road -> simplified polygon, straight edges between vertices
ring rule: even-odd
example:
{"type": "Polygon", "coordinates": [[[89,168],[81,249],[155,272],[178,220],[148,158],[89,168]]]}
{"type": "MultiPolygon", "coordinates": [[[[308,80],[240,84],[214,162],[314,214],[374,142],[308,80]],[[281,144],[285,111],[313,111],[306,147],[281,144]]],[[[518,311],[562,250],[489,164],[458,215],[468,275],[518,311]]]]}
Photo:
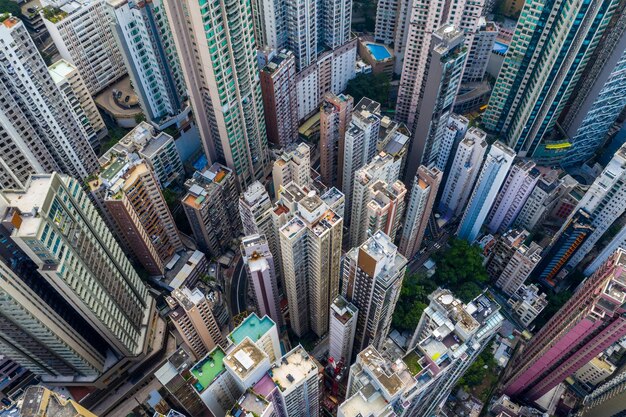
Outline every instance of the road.
{"type": "Polygon", "coordinates": [[[437,240],[432,242],[428,245],[426,250],[420,256],[418,253],[417,257],[410,261],[407,268],[407,272],[411,274],[415,274],[419,270],[432,254],[438,250],[445,245],[450,237],[450,233],[446,230],[442,234],[437,240]],[[440,245],[436,248],[434,247],[436,244],[440,245]]]}
{"type": "Polygon", "coordinates": [[[232,317],[246,310],[247,304],[247,274],[244,267],[243,259],[241,256],[237,263],[231,280],[230,291],[230,306],[232,317]]]}

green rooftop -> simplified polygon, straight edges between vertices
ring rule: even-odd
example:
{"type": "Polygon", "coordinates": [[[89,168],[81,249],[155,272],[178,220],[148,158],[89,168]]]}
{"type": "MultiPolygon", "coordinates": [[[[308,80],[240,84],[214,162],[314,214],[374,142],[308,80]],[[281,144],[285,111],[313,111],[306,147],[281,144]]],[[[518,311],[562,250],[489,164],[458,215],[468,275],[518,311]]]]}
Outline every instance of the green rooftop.
{"type": "Polygon", "coordinates": [[[412,375],[412,376],[416,376],[423,368],[422,367],[418,362],[420,358],[415,352],[414,350],[413,350],[404,357],[403,360],[406,364],[409,371],[412,375]]]}
{"type": "Polygon", "coordinates": [[[126,160],[121,158],[117,157],[101,172],[100,177],[106,180],[109,180],[115,176],[119,171],[126,163],[126,160]]]}
{"type": "Polygon", "coordinates": [[[247,336],[254,342],[258,341],[266,332],[272,328],[275,324],[268,316],[264,316],[261,320],[254,312],[246,318],[241,324],[230,333],[230,339],[236,344],[241,343],[247,336]]]}
{"type": "Polygon", "coordinates": [[[217,347],[216,348],[199,361],[190,371],[199,382],[194,383],[194,386],[198,392],[202,392],[212,383],[214,379],[224,371],[223,358],[224,360],[225,354],[221,348],[217,347]]]}

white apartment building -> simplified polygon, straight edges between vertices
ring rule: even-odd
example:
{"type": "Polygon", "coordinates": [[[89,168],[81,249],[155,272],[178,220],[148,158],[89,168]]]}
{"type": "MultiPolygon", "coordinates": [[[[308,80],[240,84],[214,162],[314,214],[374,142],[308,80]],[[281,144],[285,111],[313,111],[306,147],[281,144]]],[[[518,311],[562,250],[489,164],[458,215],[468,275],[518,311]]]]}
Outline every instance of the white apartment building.
{"type": "Polygon", "coordinates": [[[435,167],[430,169],[421,165],[418,169],[411,188],[409,201],[406,206],[406,215],[399,246],[399,251],[408,259],[412,259],[420,249],[432,212],[434,204],[442,178],[443,173],[435,167]]]}
{"type": "MultiPolygon", "coordinates": [[[[300,199],[296,205],[293,217],[279,230],[282,256],[283,275],[290,314],[290,323],[293,330],[297,335],[303,335],[310,330],[320,337],[328,331],[330,305],[339,292],[339,278],[340,270],[343,221],[313,190],[300,199]]],[[[301,190],[297,194],[305,194],[301,190]]]]}
{"type": "Polygon", "coordinates": [[[348,81],[356,76],[355,67],[357,52],[357,39],[354,38],[338,48],[321,53],[315,62],[299,71],[296,76],[296,86],[298,105],[298,119],[302,121],[317,112],[326,93],[340,94],[346,89],[348,81]]]}
{"type": "Polygon", "coordinates": [[[274,189],[274,193],[277,194],[281,187],[291,182],[296,183],[299,187],[304,187],[308,186],[311,180],[310,148],[305,143],[301,143],[293,148],[286,149],[274,163],[272,173],[274,189]]]}
{"type": "Polygon", "coordinates": [[[538,181],[540,173],[535,167],[535,163],[531,161],[521,161],[513,165],[498,195],[490,213],[487,219],[488,229],[490,233],[503,233],[507,231],[514,222],[538,181]]]}
{"type": "Polygon", "coordinates": [[[146,349],[145,342],[151,331],[153,302],[146,287],[82,188],[81,181],[56,174],[33,175],[23,190],[6,190],[1,193],[5,203],[21,221],[14,223],[12,239],[38,267],[39,272],[49,284],[67,295],[67,302],[94,327],[95,331],[122,356],[137,356],[146,349]]]}
{"type": "Polygon", "coordinates": [[[545,293],[539,293],[539,288],[534,284],[529,285],[521,285],[508,301],[508,304],[524,326],[529,327],[530,323],[543,311],[548,304],[545,293]]]}
{"type": "Polygon", "coordinates": [[[71,63],[78,69],[91,95],[95,95],[116,81],[127,72],[122,54],[113,33],[113,18],[108,12],[105,0],[45,0],[41,2],[44,8],[41,13],[45,26],[62,58],[71,63]]]}
{"type": "Polygon", "coordinates": [[[66,97],[82,124],[91,146],[95,150],[100,149],[100,141],[107,133],[107,129],[104,122],[88,89],[76,67],[62,59],[48,67],[48,70],[58,88],[66,97]]]}
{"type": "Polygon", "coordinates": [[[452,154],[452,151],[464,137],[467,131],[469,125],[469,121],[466,117],[453,113],[449,117],[446,126],[442,128],[441,135],[441,139],[439,143],[439,151],[435,165],[440,171],[445,172],[452,154]]]}
{"type": "Polygon", "coordinates": [[[486,133],[479,129],[475,128],[469,128],[464,138],[458,145],[455,156],[449,171],[442,196],[439,205],[439,210],[441,214],[448,218],[455,217],[461,214],[466,205],[481,167],[484,156],[488,146],[486,140],[486,133]]]}
{"type": "Polygon", "coordinates": [[[424,417],[433,415],[457,384],[459,380],[484,349],[488,348],[490,342],[504,322],[504,318],[499,311],[500,307],[483,293],[466,305],[448,290],[439,289],[429,296],[430,304],[424,311],[411,341],[407,358],[411,357],[411,363],[418,363],[417,367],[412,368],[416,389],[411,391],[409,406],[405,408],[403,415],[424,417]]]}
{"type": "Polygon", "coordinates": [[[379,230],[362,244],[350,250],[344,260],[342,282],[342,295],[358,309],[358,314],[354,344],[355,353],[371,345],[380,350],[389,332],[393,313],[399,296],[408,260],[398,253],[397,248],[389,237],[379,230]]]}
{"type": "Polygon", "coordinates": [[[162,0],[154,0],[150,2],[137,2],[126,0],[106,0],[113,22],[113,32],[132,81],[134,90],[139,98],[146,118],[160,126],[167,126],[168,120],[177,116],[187,107],[185,100],[187,93],[174,43],[162,0]]]}
{"type": "Polygon", "coordinates": [[[328,356],[333,358],[337,362],[342,361],[349,364],[351,360],[358,314],[358,309],[341,295],[338,295],[331,305],[329,332],[329,351],[328,356]]]}
{"type": "Polygon", "coordinates": [[[496,286],[502,289],[505,294],[512,296],[522,287],[526,280],[541,260],[541,253],[543,248],[534,241],[528,246],[521,244],[515,248],[513,253],[499,276],[497,277],[496,286]]]}
{"type": "Polygon", "coordinates": [[[487,67],[499,30],[498,26],[494,22],[488,21],[482,16],[476,19],[475,28],[472,30],[471,41],[468,45],[469,50],[467,60],[463,74],[462,83],[479,82],[483,80],[487,67]]]}
{"type": "Polygon", "coordinates": [[[474,242],[478,236],[483,225],[503,183],[512,165],[516,154],[512,149],[497,141],[491,146],[481,170],[466,208],[458,229],[457,234],[460,239],[464,239],[470,242],[474,242]]]}
{"type": "Polygon", "coordinates": [[[377,144],[379,136],[380,122],[380,104],[374,101],[364,97],[353,107],[350,123],[347,128],[344,141],[339,143],[338,156],[338,163],[341,174],[338,179],[338,185],[346,197],[346,205],[350,214],[351,206],[352,188],[357,170],[370,162],[376,154],[377,144]]]}
{"type": "Polygon", "coordinates": [[[89,143],[89,138],[79,118],[65,94],[61,93],[24,25],[19,19],[5,16],[5,20],[0,23],[0,71],[5,81],[1,94],[2,104],[0,127],[0,148],[2,152],[0,168],[0,181],[4,187],[23,187],[31,173],[39,173],[59,171],[81,179],[86,178],[100,167],[95,154],[89,143]]]}
{"type": "Polygon", "coordinates": [[[403,202],[406,188],[398,179],[400,171],[401,160],[397,160],[390,155],[380,152],[372,161],[356,172],[353,187],[353,192],[351,201],[350,242],[351,247],[359,246],[367,235],[369,219],[368,215],[369,203],[376,198],[378,192],[389,187],[386,200],[392,203],[389,214],[390,223],[386,225],[385,229],[394,233],[397,229],[398,223],[395,219],[401,219],[404,206],[403,202]],[[375,188],[371,186],[378,184],[375,188]]]}

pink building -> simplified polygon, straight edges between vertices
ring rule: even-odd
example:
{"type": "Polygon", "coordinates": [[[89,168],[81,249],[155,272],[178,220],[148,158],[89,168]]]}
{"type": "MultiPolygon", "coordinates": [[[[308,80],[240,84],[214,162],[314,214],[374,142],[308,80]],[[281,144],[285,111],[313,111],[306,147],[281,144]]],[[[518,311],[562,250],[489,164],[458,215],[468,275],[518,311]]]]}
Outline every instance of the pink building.
{"type": "Polygon", "coordinates": [[[619,249],[594,273],[559,311],[529,342],[526,346],[517,352],[508,371],[504,393],[513,397],[523,397],[532,401],[537,400],[600,353],[626,334],[626,310],[623,306],[626,300],[626,251],[619,249]]]}

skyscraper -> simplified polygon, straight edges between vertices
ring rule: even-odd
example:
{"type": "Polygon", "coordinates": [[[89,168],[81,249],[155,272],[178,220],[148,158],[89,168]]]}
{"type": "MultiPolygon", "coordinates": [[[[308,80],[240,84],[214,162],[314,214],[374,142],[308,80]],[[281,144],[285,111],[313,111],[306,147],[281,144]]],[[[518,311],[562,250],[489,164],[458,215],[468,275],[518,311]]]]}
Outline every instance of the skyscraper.
{"type": "Polygon", "coordinates": [[[310,149],[308,145],[303,142],[299,144],[294,148],[285,149],[281,156],[274,162],[272,174],[274,189],[274,194],[278,195],[281,186],[285,186],[291,182],[295,182],[298,186],[303,187],[308,186],[311,181],[311,172],[310,149]]]}
{"type": "Polygon", "coordinates": [[[380,121],[380,104],[363,96],[353,109],[350,123],[347,129],[343,143],[339,143],[337,158],[338,172],[338,186],[346,197],[346,204],[349,214],[351,209],[352,188],[357,170],[370,162],[376,153],[376,147],[379,135],[380,121]]]}
{"type": "Polygon", "coordinates": [[[488,229],[492,234],[497,232],[501,234],[507,231],[516,219],[527,199],[538,181],[540,173],[535,167],[535,163],[531,161],[521,161],[513,165],[499,193],[487,219],[488,229]]]}
{"type": "Polygon", "coordinates": [[[80,181],[56,174],[33,175],[23,190],[6,190],[2,192],[5,203],[11,212],[11,238],[38,267],[38,271],[49,285],[61,294],[78,315],[87,321],[115,352],[122,356],[135,357],[142,353],[152,325],[151,312],[153,308],[153,301],[147,289],[82,189],[80,181]]]}
{"type": "Polygon", "coordinates": [[[298,108],[297,103],[295,57],[291,51],[282,50],[273,56],[269,62],[261,69],[260,78],[264,107],[264,111],[268,140],[277,146],[285,147],[295,142],[298,137],[298,108]]]}
{"type": "Polygon", "coordinates": [[[552,287],[556,287],[560,272],[568,263],[572,257],[589,238],[593,236],[594,230],[589,214],[582,210],[578,210],[574,215],[569,218],[557,235],[555,235],[550,243],[548,251],[544,253],[542,262],[538,264],[534,272],[539,278],[552,287]]]}
{"type": "Polygon", "coordinates": [[[468,49],[467,60],[464,70],[462,79],[462,83],[481,82],[486,72],[488,63],[499,29],[494,22],[488,21],[482,16],[476,20],[475,26],[468,49]]]}
{"type": "Polygon", "coordinates": [[[339,184],[342,165],[338,164],[345,137],[351,118],[353,103],[353,99],[348,95],[341,94],[337,96],[330,93],[324,96],[320,111],[320,172],[324,185],[331,186],[339,184]]]}
{"type": "Polygon", "coordinates": [[[84,81],[91,95],[95,95],[113,83],[126,74],[126,69],[121,52],[113,34],[112,23],[112,16],[108,14],[105,0],[44,0],[42,4],[43,8],[42,14],[43,22],[62,58],[76,66],[84,81]]]}
{"type": "Polygon", "coordinates": [[[238,197],[236,180],[232,171],[224,166],[216,163],[203,172],[196,171],[191,179],[185,182],[187,192],[182,201],[182,205],[191,227],[195,239],[200,249],[206,252],[210,252],[213,256],[219,256],[223,251],[241,231],[241,221],[237,207],[238,197]]]}
{"type": "Polygon", "coordinates": [[[329,332],[329,351],[328,356],[334,358],[335,362],[343,361],[348,364],[351,361],[358,314],[358,309],[351,303],[346,300],[342,295],[338,295],[331,305],[329,332]]]}
{"type": "Polygon", "coordinates": [[[187,93],[176,50],[162,0],[156,0],[149,2],[136,2],[125,0],[106,0],[113,19],[113,31],[133,83],[134,90],[138,96],[147,119],[159,125],[167,125],[187,107],[184,101],[187,93]]]}
{"type": "MultiPolygon", "coordinates": [[[[400,85],[397,104],[399,120],[406,122],[413,135],[405,178],[412,179],[420,163],[427,166],[434,164],[441,170],[445,169],[445,163],[449,155],[443,155],[441,148],[442,135],[452,112],[454,103],[460,84],[467,53],[464,43],[464,36],[461,29],[451,24],[445,24],[428,34],[423,35],[430,45],[428,52],[408,50],[400,85]],[[416,72],[419,64],[413,61],[412,54],[425,56],[415,59],[425,59],[423,73],[416,72]]],[[[412,49],[424,44],[409,36],[409,42],[416,42],[412,49]]]]}
{"type": "Polygon", "coordinates": [[[167,264],[176,252],[184,249],[178,230],[161,191],[159,183],[151,169],[143,160],[130,158],[125,154],[112,153],[109,160],[105,163],[100,174],[96,179],[89,182],[91,194],[101,208],[108,213],[103,214],[105,218],[115,223],[109,226],[119,240],[124,242],[124,247],[130,249],[136,258],[151,275],[163,275],[167,264]]]}
{"type": "Polygon", "coordinates": [[[430,219],[443,173],[435,167],[430,169],[422,165],[418,168],[417,173],[410,191],[410,197],[406,207],[406,217],[402,231],[399,247],[399,251],[408,259],[412,259],[415,254],[419,251],[424,235],[430,219]]]}
{"type": "Polygon", "coordinates": [[[524,398],[531,401],[538,399],[626,334],[626,319],[624,315],[623,303],[626,296],[626,286],[624,282],[626,252],[619,250],[608,261],[582,284],[576,292],[565,304],[529,342],[518,350],[512,359],[510,367],[504,377],[504,391],[507,395],[524,398]]]}
{"type": "Polygon", "coordinates": [[[598,46],[596,53],[590,61],[573,94],[566,112],[562,113],[559,123],[571,139],[572,144],[562,161],[562,165],[571,165],[585,161],[591,157],[607,138],[607,134],[626,104],[626,52],[626,20],[625,5],[621,2],[611,24],[610,28],[598,46]]]}
{"type": "MultiPolygon", "coordinates": [[[[407,191],[405,186],[399,179],[390,184],[382,180],[373,180],[368,172],[358,171],[355,181],[359,181],[358,188],[367,187],[363,195],[364,199],[359,202],[360,210],[355,211],[351,221],[350,236],[350,246],[357,246],[377,231],[382,231],[390,237],[391,241],[395,240],[396,234],[401,225],[404,216],[405,202],[407,191]]],[[[360,189],[356,194],[361,195],[360,189]]]]}
{"type": "Polygon", "coordinates": [[[339,292],[339,283],[343,220],[312,190],[297,202],[295,215],[279,230],[285,290],[288,301],[291,327],[297,335],[302,336],[310,330],[320,337],[328,331],[330,305],[339,292]]]}
{"type": "Polygon", "coordinates": [[[62,59],[48,67],[51,76],[58,88],[65,96],[67,101],[71,104],[87,135],[91,147],[96,151],[100,149],[100,139],[107,134],[107,129],[104,122],[88,89],[76,67],[62,59]]]}
{"type": "Polygon", "coordinates": [[[472,243],[477,238],[482,227],[504,181],[513,161],[515,154],[513,150],[499,142],[495,142],[491,147],[488,153],[479,175],[459,226],[457,234],[460,239],[464,239],[472,243]]]}
{"type": "Polygon", "coordinates": [[[439,203],[439,210],[446,218],[455,217],[461,214],[465,208],[472,189],[480,171],[483,159],[488,146],[486,140],[486,134],[478,128],[470,128],[463,139],[459,144],[456,150],[455,156],[449,171],[441,199],[439,203]]]}
{"type": "Polygon", "coordinates": [[[538,155],[542,156],[560,148],[553,147],[551,142],[553,130],[575,87],[616,9],[618,0],[605,0],[591,3],[581,0],[569,2],[565,8],[562,1],[556,1],[545,4],[525,3],[507,54],[494,87],[487,110],[483,117],[486,128],[501,134],[501,140],[522,156],[538,155]]]}
{"type": "Polygon", "coordinates": [[[484,293],[466,305],[448,290],[438,289],[429,296],[430,302],[428,308],[424,312],[409,345],[409,356],[413,356],[413,362],[420,366],[412,369],[418,382],[418,389],[412,395],[411,402],[404,413],[409,416],[430,416],[448,396],[459,380],[495,336],[504,320],[498,304],[490,300],[484,293]],[[441,322],[447,323],[440,327],[436,324],[441,322]]]}
{"type": "Polygon", "coordinates": [[[400,171],[401,161],[395,159],[390,155],[381,152],[372,161],[356,172],[353,188],[350,229],[350,247],[359,246],[367,237],[368,230],[372,233],[376,231],[376,222],[381,219],[369,217],[385,212],[389,221],[383,228],[388,232],[397,232],[404,209],[404,198],[406,194],[406,187],[397,179],[400,171]],[[380,191],[380,204],[374,203],[370,207],[370,202],[375,201],[380,191]],[[370,220],[373,222],[371,226],[375,228],[370,228],[370,220]]]}
{"type": "MultiPolygon", "coordinates": [[[[571,216],[575,216],[579,210],[584,210],[588,215],[593,229],[585,241],[569,260],[568,265],[572,267],[576,266],[597,243],[610,226],[626,211],[626,188],[623,184],[626,177],[626,145],[622,145],[602,172],[596,179],[579,202],[571,216]]],[[[566,225],[565,223],[560,232],[564,231],[566,225]]]]}
{"type": "Polygon", "coordinates": [[[406,259],[397,252],[397,248],[388,236],[379,231],[357,247],[352,248],[346,255],[344,260],[342,282],[342,295],[359,310],[354,341],[354,351],[359,352],[370,345],[380,349],[390,329],[393,312],[399,296],[407,263],[406,259]]]}
{"type": "Polygon", "coordinates": [[[268,243],[264,235],[253,234],[243,238],[241,244],[241,250],[248,275],[250,286],[253,290],[256,309],[261,317],[267,315],[280,327],[283,322],[278,291],[278,283],[274,257],[270,250],[268,243]]]}
{"type": "Polygon", "coordinates": [[[22,22],[18,18],[4,16],[4,20],[0,26],[0,75],[3,85],[1,96],[3,101],[2,111],[3,119],[0,125],[2,136],[2,157],[3,163],[0,169],[0,179],[5,187],[23,187],[31,173],[42,173],[60,170],[77,178],[84,179],[98,169],[99,165],[95,154],[89,143],[88,137],[77,115],[70,104],[57,87],[36,47],[22,22]]]}
{"type": "Polygon", "coordinates": [[[36,265],[11,241],[10,234],[12,215],[3,198],[1,202],[3,219],[2,235],[5,243],[1,247],[0,275],[2,282],[0,290],[0,354],[17,362],[35,374],[45,379],[53,379],[57,377],[86,377],[94,379],[104,371],[107,347],[107,343],[80,314],[76,312],[50,284],[39,275],[36,265]]]}
{"type": "Polygon", "coordinates": [[[165,0],[164,4],[192,106],[200,131],[205,153],[210,162],[220,161],[232,170],[241,189],[265,174],[269,160],[260,83],[257,71],[252,12],[243,1],[233,2],[222,1],[209,3],[199,0],[187,0],[181,1],[165,0]]]}
{"type": "Polygon", "coordinates": [[[218,345],[225,349],[227,343],[211,311],[212,303],[200,289],[196,288],[192,290],[186,287],[182,287],[173,291],[166,301],[170,309],[168,316],[184,342],[189,347],[196,358],[200,358],[204,356],[218,345]]]}

